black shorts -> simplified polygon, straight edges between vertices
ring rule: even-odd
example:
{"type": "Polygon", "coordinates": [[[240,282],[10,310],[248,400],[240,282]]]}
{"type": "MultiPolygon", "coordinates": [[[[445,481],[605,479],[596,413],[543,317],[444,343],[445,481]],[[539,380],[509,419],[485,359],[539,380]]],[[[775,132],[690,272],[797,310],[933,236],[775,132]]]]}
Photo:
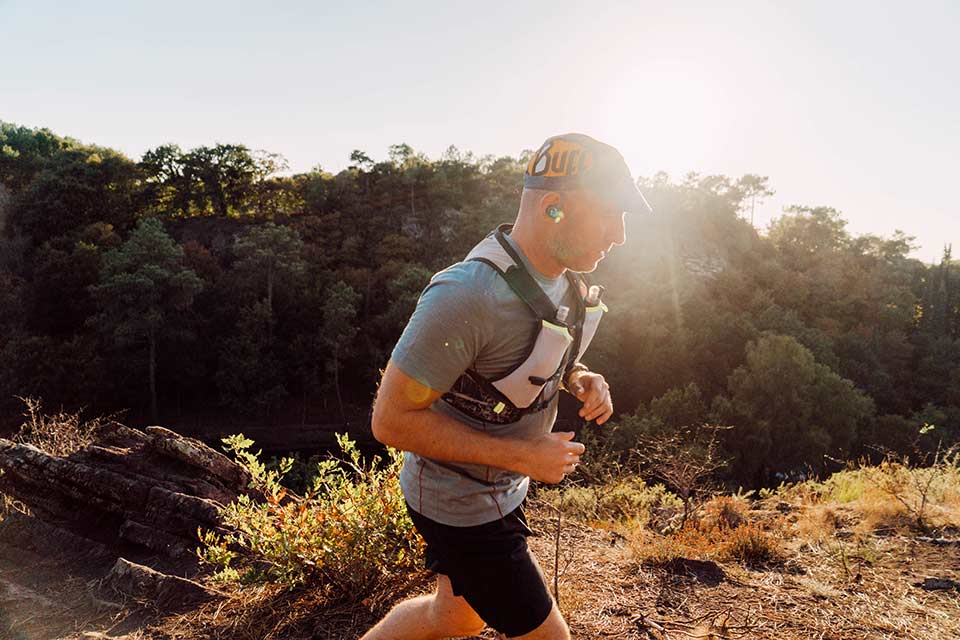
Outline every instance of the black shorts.
{"type": "Polygon", "coordinates": [[[538,628],[547,618],[554,604],[542,572],[527,546],[526,537],[532,534],[521,506],[499,520],[475,526],[457,527],[442,524],[425,517],[406,505],[410,516],[427,545],[425,556],[427,569],[445,575],[450,579],[454,595],[463,597],[489,626],[509,637],[521,636],[538,628]]]}

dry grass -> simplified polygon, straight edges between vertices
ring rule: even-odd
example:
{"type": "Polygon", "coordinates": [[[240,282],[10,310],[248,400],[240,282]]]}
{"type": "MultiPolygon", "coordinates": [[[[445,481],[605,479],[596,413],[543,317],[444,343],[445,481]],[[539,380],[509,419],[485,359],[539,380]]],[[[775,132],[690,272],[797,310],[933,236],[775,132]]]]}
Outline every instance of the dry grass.
{"type": "MultiPolygon", "coordinates": [[[[747,566],[731,560],[700,561],[680,560],[659,563],[639,562],[634,554],[640,541],[582,527],[564,533],[564,543],[580,550],[561,575],[561,594],[576,594],[576,599],[562,605],[577,638],[680,638],[706,637],[705,623],[713,624],[713,637],[769,639],[831,638],[835,640],[908,638],[938,640],[960,637],[960,597],[954,592],[921,590],[915,585],[930,575],[960,579],[960,554],[945,554],[942,548],[910,537],[854,536],[842,514],[835,518],[822,508],[817,516],[808,516],[800,509],[786,516],[779,511],[760,508],[749,513],[757,521],[753,526],[784,527],[784,562],[747,566]],[[798,538],[790,527],[801,519],[826,518],[838,528],[821,543],[798,538]]],[[[641,530],[627,533],[631,536],[677,549],[675,538],[641,530]]],[[[541,555],[550,551],[550,541],[541,537],[533,546],[541,555]]]]}
{"type": "MultiPolygon", "coordinates": [[[[901,511],[854,474],[824,486],[786,490],[754,503],[737,497],[718,497],[704,505],[694,523],[682,531],[665,536],[629,518],[601,524],[578,521],[565,515],[560,537],[558,573],[559,604],[577,639],[674,640],[701,638],[876,640],[950,640],[960,637],[960,591],[926,591],[919,586],[928,577],[960,581],[960,545],[916,535],[908,517],[902,529],[887,526],[901,511]],[[845,499],[839,502],[828,494],[834,490],[845,499]]],[[[319,591],[306,588],[290,591],[269,585],[235,589],[190,611],[163,614],[130,630],[136,640],[265,639],[350,639],[359,637],[397,600],[432,589],[433,580],[419,572],[403,588],[350,605],[324,600],[319,591]]],[[[541,561],[549,584],[553,584],[555,512],[548,504],[534,502],[528,511],[531,527],[540,534],[530,539],[530,546],[541,561]]],[[[958,517],[945,492],[934,503],[948,521],[958,517]]],[[[490,640],[498,636],[488,629],[481,637],[490,640]]]]}
{"type": "Polygon", "coordinates": [[[732,496],[717,496],[706,503],[699,512],[678,531],[665,535],[660,535],[655,532],[634,531],[629,537],[633,558],[641,563],[654,566],[663,566],[674,562],[678,559],[692,559],[706,561],[733,560],[752,566],[781,562],[783,557],[779,538],[779,527],[775,533],[759,522],[751,521],[746,500],[732,496]]]}
{"type": "Polygon", "coordinates": [[[51,414],[44,414],[41,400],[30,397],[18,397],[25,405],[23,416],[24,421],[13,439],[18,442],[30,444],[53,456],[63,457],[82,449],[93,442],[95,435],[103,425],[115,419],[117,415],[98,417],[87,420],[82,419],[80,413],[70,413],[61,411],[51,414]]]}
{"type": "Polygon", "coordinates": [[[537,488],[535,499],[549,505],[554,509],[560,508],[566,515],[600,527],[619,526],[632,526],[660,528],[670,521],[678,519],[683,510],[683,502],[660,484],[649,485],[637,476],[623,476],[602,484],[592,484],[584,486],[570,485],[563,488],[537,488]]]}
{"type": "Polygon", "coordinates": [[[9,515],[17,512],[29,515],[30,511],[26,505],[12,497],[0,492],[0,523],[9,515]]]}
{"type": "Polygon", "coordinates": [[[330,601],[321,595],[321,590],[304,587],[289,592],[278,585],[265,584],[230,588],[224,592],[224,597],[204,604],[194,610],[158,618],[142,629],[144,639],[164,640],[336,640],[358,637],[371,626],[397,601],[428,591],[434,583],[425,571],[413,575],[401,588],[372,596],[360,604],[330,601]]]}
{"type": "Polygon", "coordinates": [[[831,508],[849,507],[859,523],[858,530],[865,532],[907,533],[911,531],[924,533],[952,528],[960,528],[960,459],[956,453],[942,457],[932,466],[912,468],[898,462],[888,462],[872,467],[868,466],[839,472],[822,482],[810,481],[782,488],[774,495],[795,505],[814,506],[827,505],[831,508]]]}
{"type": "MultiPolygon", "coordinates": [[[[32,445],[51,455],[65,456],[75,452],[92,443],[95,435],[103,425],[116,418],[116,415],[83,420],[79,413],[70,413],[62,411],[52,414],[44,414],[41,400],[30,397],[17,397],[24,403],[23,422],[18,431],[13,437],[13,441],[32,445]]],[[[30,510],[26,505],[5,494],[0,493],[0,521],[13,512],[29,514],[30,510]]]]}
{"type": "MultiPolygon", "coordinates": [[[[960,596],[955,592],[922,590],[915,585],[930,576],[960,579],[960,555],[914,537],[855,534],[841,504],[835,517],[820,508],[819,515],[807,514],[804,506],[784,515],[770,500],[747,512],[753,527],[782,528],[785,562],[748,566],[731,559],[697,561],[677,554],[670,563],[639,562],[634,547],[642,537],[647,543],[672,539],[645,529],[601,529],[565,519],[561,531],[559,574],[560,605],[576,639],[620,638],[626,640],[681,640],[701,638],[876,640],[945,640],[960,637],[960,596]],[[797,522],[825,518],[837,524],[832,534],[803,539],[794,528],[797,522]]],[[[424,573],[414,575],[403,590],[380,595],[360,605],[346,606],[327,601],[308,588],[287,593],[277,586],[263,585],[230,592],[191,611],[167,614],[139,627],[131,639],[154,640],[353,639],[371,626],[395,601],[430,590],[433,581],[424,573]]],[[[529,540],[552,585],[555,521],[552,510],[534,505],[527,514],[537,535],[529,540]]],[[[498,636],[488,629],[481,637],[492,640],[498,636]]]]}

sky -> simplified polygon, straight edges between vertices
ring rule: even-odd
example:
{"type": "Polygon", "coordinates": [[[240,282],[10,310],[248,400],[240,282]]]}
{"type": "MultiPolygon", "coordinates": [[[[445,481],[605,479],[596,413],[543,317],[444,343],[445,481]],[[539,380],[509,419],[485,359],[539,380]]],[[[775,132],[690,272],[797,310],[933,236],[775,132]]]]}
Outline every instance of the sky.
{"type": "Polygon", "coordinates": [[[636,176],[664,171],[678,179],[687,173],[768,176],[775,195],[756,207],[756,225],[762,229],[788,205],[831,206],[841,211],[851,233],[889,235],[899,229],[917,238],[916,258],[938,261],[945,243],[960,241],[957,169],[960,149],[960,2],[702,2],[628,1],[348,2],[185,2],[0,0],[0,119],[120,150],[134,159],[160,144],[175,143],[186,149],[225,141],[282,154],[293,171],[344,169],[354,148],[385,160],[389,145],[404,142],[434,159],[451,145],[478,155],[515,156],[559,132],[582,131],[619,148],[636,176]]]}

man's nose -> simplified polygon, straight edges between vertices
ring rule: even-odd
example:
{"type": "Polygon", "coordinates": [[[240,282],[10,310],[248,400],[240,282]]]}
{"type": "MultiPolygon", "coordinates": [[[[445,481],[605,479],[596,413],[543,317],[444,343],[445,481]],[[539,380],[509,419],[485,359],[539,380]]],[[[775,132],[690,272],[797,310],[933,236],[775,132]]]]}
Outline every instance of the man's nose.
{"type": "Polygon", "coordinates": [[[610,243],[617,246],[622,245],[625,241],[625,214],[621,214],[613,218],[607,229],[608,239],[610,243]]]}

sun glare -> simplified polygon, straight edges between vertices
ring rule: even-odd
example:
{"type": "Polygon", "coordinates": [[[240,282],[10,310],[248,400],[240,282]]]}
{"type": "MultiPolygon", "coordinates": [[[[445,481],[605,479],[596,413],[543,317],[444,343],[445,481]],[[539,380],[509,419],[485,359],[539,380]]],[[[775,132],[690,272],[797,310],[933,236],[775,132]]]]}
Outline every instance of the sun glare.
{"type": "Polygon", "coordinates": [[[731,108],[726,89],[697,69],[677,63],[650,68],[639,65],[623,80],[619,80],[609,89],[609,99],[602,109],[598,121],[608,139],[615,139],[629,164],[636,173],[647,174],[662,170],[676,175],[717,163],[717,153],[726,146],[732,122],[738,118],[731,108]]]}

